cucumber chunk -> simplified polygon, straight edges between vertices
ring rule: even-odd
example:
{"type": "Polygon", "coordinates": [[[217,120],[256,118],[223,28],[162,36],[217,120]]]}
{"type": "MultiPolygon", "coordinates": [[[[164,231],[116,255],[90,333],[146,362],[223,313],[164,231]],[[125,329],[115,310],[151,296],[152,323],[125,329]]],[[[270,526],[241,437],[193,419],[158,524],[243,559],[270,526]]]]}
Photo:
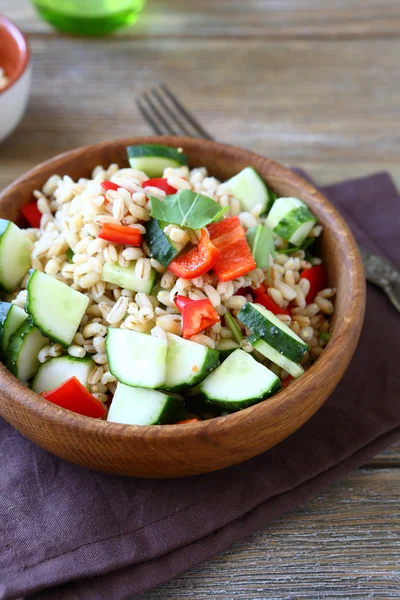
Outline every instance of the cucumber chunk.
{"type": "Polygon", "coordinates": [[[249,341],[255,349],[268,359],[281,368],[287,371],[292,377],[297,378],[301,376],[305,372],[302,366],[290,360],[276,350],[271,346],[264,341],[259,338],[255,335],[249,337],[249,341]]]}
{"type": "Polygon", "coordinates": [[[30,276],[27,287],[27,298],[26,309],[35,325],[40,329],[42,333],[66,347],[70,345],[76,333],[82,318],[89,303],[88,297],[54,278],[44,273],[34,270],[30,276]]]}
{"type": "Polygon", "coordinates": [[[116,263],[115,264],[105,263],[103,267],[102,276],[102,280],[105,282],[112,283],[129,290],[137,292],[142,292],[147,294],[151,294],[157,278],[157,272],[152,267],[150,278],[146,279],[138,278],[135,271],[136,261],[127,267],[123,267],[116,263]]]}
{"type": "Polygon", "coordinates": [[[305,203],[298,199],[289,197],[291,198],[278,198],[271,209],[266,220],[266,224],[271,228],[276,235],[296,246],[300,246],[305,240],[317,221],[317,219],[311,212],[305,203]]]}
{"type": "Polygon", "coordinates": [[[183,405],[181,399],[158,391],[133,387],[118,383],[117,388],[108,413],[107,421],[125,424],[138,425],[153,425],[174,423],[177,419],[179,412],[183,405]]]}
{"type": "Polygon", "coordinates": [[[127,147],[128,159],[131,167],[145,172],[149,178],[157,177],[161,177],[165,169],[169,167],[178,168],[183,165],[187,165],[187,156],[175,148],[159,145],[148,144],[150,145],[139,145],[127,147]]]}
{"type": "Polygon", "coordinates": [[[0,353],[4,355],[8,345],[10,338],[20,326],[27,318],[28,316],[23,309],[13,304],[4,302],[0,302],[0,353]]]}
{"type": "Polygon", "coordinates": [[[8,220],[0,219],[0,287],[9,293],[16,289],[31,267],[31,257],[30,255],[32,244],[17,225],[8,220]]]}
{"type": "Polygon", "coordinates": [[[216,351],[218,349],[221,362],[224,360],[237,349],[241,346],[232,339],[226,338],[221,338],[216,345],[216,351]]]}
{"type": "Polygon", "coordinates": [[[200,385],[200,390],[207,398],[209,402],[231,409],[242,409],[259,402],[279,390],[281,386],[279,378],[270,370],[258,362],[243,350],[237,349],[210,375],[200,385]]]}
{"type": "Polygon", "coordinates": [[[91,358],[76,358],[68,355],[49,359],[44,363],[40,365],[31,385],[32,390],[39,394],[45,391],[49,391],[55,389],[72,377],[76,377],[85,387],[88,387],[88,381],[89,375],[95,364],[91,358]]]}
{"type": "Polygon", "coordinates": [[[244,324],[256,335],[285,357],[295,363],[300,361],[304,355],[309,349],[308,345],[277,317],[270,311],[266,309],[261,305],[247,302],[240,311],[237,318],[244,324]]]}
{"type": "Polygon", "coordinates": [[[195,386],[208,376],[219,364],[219,355],[218,351],[208,348],[190,340],[186,340],[174,334],[167,333],[168,345],[166,359],[166,373],[165,382],[163,388],[175,391],[188,387],[195,386]]]}
{"type": "Polygon", "coordinates": [[[131,386],[149,388],[157,388],[164,385],[166,374],[166,364],[167,344],[166,340],[149,335],[125,329],[108,328],[106,348],[110,371],[118,380],[127,385],[131,386]]]}
{"type": "Polygon", "coordinates": [[[272,204],[272,198],[270,198],[269,190],[261,177],[252,167],[247,167],[229,180],[227,182],[232,193],[239,201],[243,211],[252,211],[257,205],[261,205],[261,212],[267,212],[272,204]]]}
{"type": "Polygon", "coordinates": [[[151,256],[155,258],[163,267],[167,267],[170,263],[178,254],[181,249],[171,241],[169,237],[164,234],[162,224],[156,219],[151,219],[146,225],[146,233],[144,238],[150,250],[151,256]]]}
{"type": "Polygon", "coordinates": [[[40,351],[49,341],[32,323],[30,319],[26,319],[10,338],[6,351],[6,366],[20,381],[26,382],[34,376],[39,366],[38,355],[40,351]]]}

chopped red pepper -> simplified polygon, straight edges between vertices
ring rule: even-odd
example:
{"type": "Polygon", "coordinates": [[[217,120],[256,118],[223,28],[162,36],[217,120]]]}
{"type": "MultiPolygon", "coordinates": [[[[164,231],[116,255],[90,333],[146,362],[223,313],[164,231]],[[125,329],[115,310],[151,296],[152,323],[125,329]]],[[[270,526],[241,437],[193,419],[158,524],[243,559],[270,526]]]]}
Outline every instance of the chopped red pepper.
{"type": "Polygon", "coordinates": [[[194,300],[178,295],[175,299],[175,304],[178,307],[182,314],[182,323],[183,337],[188,338],[210,327],[220,321],[220,317],[214,308],[209,299],[194,300]]]}
{"type": "Polygon", "coordinates": [[[177,422],[177,424],[185,424],[198,422],[201,420],[197,418],[190,418],[188,419],[182,420],[177,422]]]}
{"type": "Polygon", "coordinates": [[[254,296],[255,298],[255,302],[260,304],[269,310],[276,315],[283,314],[290,315],[289,310],[281,307],[276,303],[274,301],[268,294],[264,286],[260,286],[260,287],[253,291],[254,296]]]}
{"type": "Polygon", "coordinates": [[[106,191],[110,190],[117,191],[121,186],[114,183],[115,182],[108,181],[105,181],[101,182],[101,187],[106,191]]]}
{"type": "Polygon", "coordinates": [[[76,377],[71,377],[57,388],[53,390],[41,393],[42,397],[59,406],[70,410],[82,415],[97,418],[102,418],[106,415],[106,410],[103,404],[88,391],[76,377]]]}
{"type": "Polygon", "coordinates": [[[312,267],[308,269],[302,271],[300,277],[306,279],[310,282],[310,288],[308,293],[306,297],[306,303],[308,304],[313,302],[318,292],[324,289],[328,286],[328,278],[326,269],[323,264],[319,264],[312,267]]]}
{"type": "Polygon", "coordinates": [[[282,388],[286,388],[294,379],[294,377],[290,375],[288,375],[282,382],[282,388]]]}
{"type": "Polygon", "coordinates": [[[241,276],[256,268],[256,264],[250,250],[243,227],[241,225],[238,217],[230,217],[219,222],[208,225],[211,240],[220,252],[220,256],[213,269],[219,280],[220,281],[229,281],[241,276]]]}
{"type": "Polygon", "coordinates": [[[174,260],[169,264],[168,269],[170,271],[178,277],[184,279],[193,279],[202,275],[209,271],[216,263],[220,255],[219,251],[210,240],[206,232],[202,229],[201,234],[201,238],[198,244],[193,249],[174,260]]]}
{"type": "Polygon", "coordinates": [[[142,185],[143,188],[150,187],[155,187],[163,191],[168,195],[174,194],[178,191],[175,188],[169,185],[166,178],[155,178],[144,181],[142,185]]]}
{"type": "Polygon", "coordinates": [[[118,225],[111,223],[104,223],[98,237],[113,243],[136,246],[141,246],[142,240],[142,235],[137,228],[133,228],[128,226],[118,225]]]}
{"type": "Polygon", "coordinates": [[[32,227],[36,228],[40,228],[40,223],[42,215],[37,206],[37,201],[33,201],[21,207],[21,212],[24,217],[32,227]]]}

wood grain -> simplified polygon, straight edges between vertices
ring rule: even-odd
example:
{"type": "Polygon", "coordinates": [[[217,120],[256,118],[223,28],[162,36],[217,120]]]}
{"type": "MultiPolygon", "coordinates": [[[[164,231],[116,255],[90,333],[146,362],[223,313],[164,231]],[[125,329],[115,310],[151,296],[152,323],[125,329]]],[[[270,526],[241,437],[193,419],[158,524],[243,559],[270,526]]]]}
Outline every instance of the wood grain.
{"type": "Polygon", "coordinates": [[[352,473],[342,481],[330,487],[306,505],[267,526],[252,537],[234,545],[231,549],[168,584],[139,596],[134,600],[202,600],[206,598],[229,600],[344,600],[355,599],[394,600],[400,598],[400,503],[398,493],[399,478],[396,469],[372,471],[364,469],[352,473]]]}
{"type": "Polygon", "coordinates": [[[308,204],[324,228],[321,250],[326,262],[330,282],[337,290],[330,343],[315,363],[300,378],[268,400],[228,416],[183,426],[173,425],[158,427],[129,426],[88,419],[47,402],[28,390],[0,364],[0,414],[23,434],[47,450],[72,462],[102,471],[141,477],[177,477],[209,472],[242,462],[270,448],[293,433],[321,407],[342,377],[354,352],[361,330],[365,305],[365,281],[361,259],[354,239],[345,222],[333,206],[307,182],[276,163],[241,149],[206,140],[172,137],[122,139],[85,147],[64,154],[40,165],[0,193],[0,217],[17,221],[20,208],[31,200],[32,189],[41,188],[52,173],[67,174],[75,180],[82,176],[88,176],[96,165],[126,162],[126,145],[156,143],[183,148],[191,166],[203,165],[223,182],[247,166],[252,166],[279,195],[299,197],[308,204]]]}
{"type": "MultiPolygon", "coordinates": [[[[214,0],[203,0],[199,2],[184,0],[148,0],[148,4],[135,26],[117,33],[117,37],[177,37],[181,38],[212,37],[244,37],[270,39],[276,39],[292,37],[320,37],[333,39],[351,37],[397,36],[400,28],[400,6],[397,0],[337,0],[326,2],[326,0],[244,0],[225,0],[218,2],[214,0]]],[[[28,32],[52,35],[53,31],[47,24],[38,18],[29,0],[2,0],[1,10],[28,32]]]]}
{"type": "Polygon", "coordinates": [[[318,41],[264,42],[262,54],[258,41],[180,40],[103,40],[100,45],[98,41],[66,38],[32,40],[34,70],[33,89],[26,117],[15,134],[0,147],[0,187],[29,168],[59,152],[81,145],[129,135],[142,135],[150,132],[135,108],[134,97],[161,80],[165,80],[217,139],[253,150],[285,164],[303,166],[322,183],[389,168],[400,183],[400,147],[392,128],[399,118],[400,94],[400,40],[345,41],[339,44],[318,41]],[[225,74],[221,83],[220,68],[225,74]]]}

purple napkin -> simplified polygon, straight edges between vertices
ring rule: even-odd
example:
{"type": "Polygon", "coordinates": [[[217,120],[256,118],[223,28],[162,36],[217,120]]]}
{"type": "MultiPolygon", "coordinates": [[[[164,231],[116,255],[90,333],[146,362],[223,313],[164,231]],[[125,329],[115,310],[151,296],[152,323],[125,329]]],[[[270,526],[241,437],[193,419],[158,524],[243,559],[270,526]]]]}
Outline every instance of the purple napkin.
{"type": "MultiPolygon", "coordinates": [[[[367,311],[360,342],[351,364],[341,383],[320,411],[296,433],[269,451],[247,462],[219,472],[179,480],[154,480],[132,479],[97,473],[70,464],[40,449],[24,438],[5,422],[0,419],[0,600],[28,597],[32,600],[96,600],[102,598],[124,600],[166,581],[223,550],[236,541],[308,499],[314,493],[363,463],[400,436],[400,375],[397,362],[400,351],[400,317],[380,290],[368,285],[367,311]]],[[[325,187],[324,192],[344,215],[360,243],[373,251],[385,254],[400,269],[400,248],[398,233],[400,218],[400,197],[386,173],[325,187]]]]}

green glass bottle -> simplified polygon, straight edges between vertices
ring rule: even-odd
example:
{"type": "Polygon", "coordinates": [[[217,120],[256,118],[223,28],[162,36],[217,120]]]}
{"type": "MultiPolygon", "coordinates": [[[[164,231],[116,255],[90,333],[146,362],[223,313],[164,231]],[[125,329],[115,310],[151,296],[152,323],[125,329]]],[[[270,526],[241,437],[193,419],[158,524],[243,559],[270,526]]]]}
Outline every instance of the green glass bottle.
{"type": "Polygon", "coordinates": [[[134,23],[146,3],[146,0],[32,0],[40,16],[46,20],[56,28],[65,32],[80,35],[102,35],[107,34],[118,28],[134,23]]]}

